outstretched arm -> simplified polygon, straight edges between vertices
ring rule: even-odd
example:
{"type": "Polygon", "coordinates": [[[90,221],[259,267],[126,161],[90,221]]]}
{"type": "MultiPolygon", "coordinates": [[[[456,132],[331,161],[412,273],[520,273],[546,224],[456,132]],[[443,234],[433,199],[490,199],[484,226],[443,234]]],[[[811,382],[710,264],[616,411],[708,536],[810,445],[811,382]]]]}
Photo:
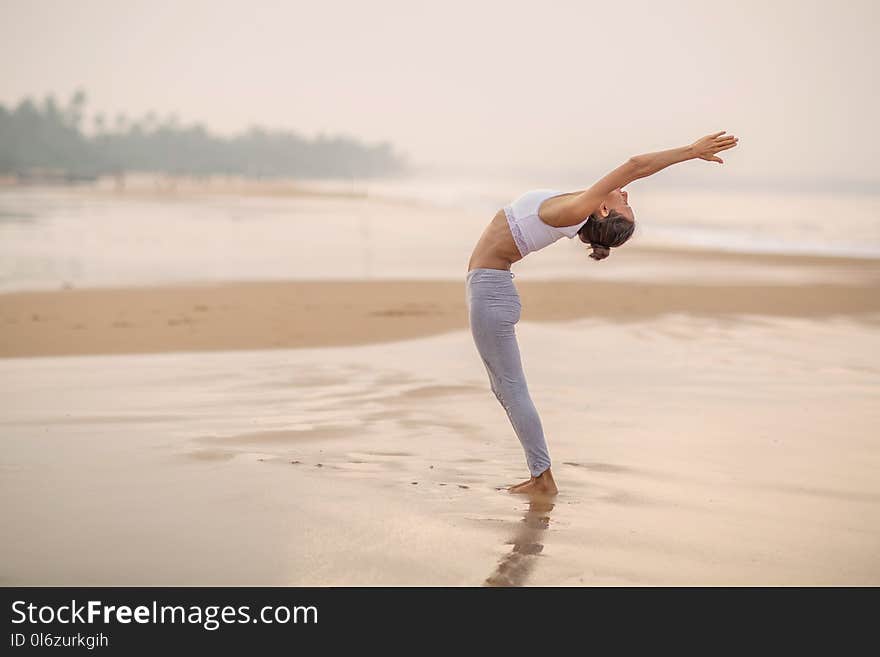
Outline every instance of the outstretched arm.
{"type": "Polygon", "coordinates": [[[702,159],[723,164],[723,160],[715,153],[735,147],[739,139],[732,135],[724,135],[725,130],[699,139],[689,146],[635,156],[630,159],[636,163],[639,174],[634,179],[645,177],[653,174],[673,164],[692,159],[702,159]]]}
{"type": "Polygon", "coordinates": [[[554,212],[557,216],[552,218],[557,225],[573,225],[580,222],[595,211],[610,192],[626,185],[635,180],[649,176],[673,164],[693,159],[700,159],[720,163],[724,161],[715,154],[737,145],[738,139],[732,135],[725,135],[725,130],[701,138],[687,146],[634,156],[605,176],[587,190],[567,197],[566,202],[557,205],[554,212]]]}

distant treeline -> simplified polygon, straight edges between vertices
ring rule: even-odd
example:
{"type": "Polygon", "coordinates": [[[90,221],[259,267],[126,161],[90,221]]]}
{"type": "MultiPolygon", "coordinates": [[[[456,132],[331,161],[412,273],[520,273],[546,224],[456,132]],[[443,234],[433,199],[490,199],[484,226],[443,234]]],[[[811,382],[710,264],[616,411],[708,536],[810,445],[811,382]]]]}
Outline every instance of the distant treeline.
{"type": "Polygon", "coordinates": [[[135,171],[190,175],[226,174],[259,177],[287,176],[298,177],[374,177],[401,171],[407,167],[388,142],[370,145],[345,137],[306,139],[292,132],[253,127],[246,133],[229,138],[212,135],[201,125],[182,126],[172,117],[160,121],[153,112],[136,121],[119,114],[112,123],[101,113],[93,115],[91,134],[84,133],[86,94],[78,90],[62,108],[50,94],[40,104],[28,97],[11,110],[0,104],[0,175],[28,175],[35,171],[54,171],[72,179],[135,171]]]}

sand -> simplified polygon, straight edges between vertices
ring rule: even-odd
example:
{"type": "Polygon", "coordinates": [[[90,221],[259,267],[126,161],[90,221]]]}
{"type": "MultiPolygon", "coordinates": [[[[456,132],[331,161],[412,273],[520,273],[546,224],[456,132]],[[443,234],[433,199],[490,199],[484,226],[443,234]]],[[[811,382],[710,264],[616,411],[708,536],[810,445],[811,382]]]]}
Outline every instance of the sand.
{"type": "MultiPolygon", "coordinates": [[[[388,342],[468,328],[463,281],[354,280],[350,281],[262,281],[0,293],[1,357],[284,348],[349,345],[388,342]]],[[[718,253],[661,252],[670,267],[699,267],[701,263],[712,262],[715,270],[731,269],[729,277],[708,282],[698,277],[688,284],[660,278],[655,282],[595,279],[532,280],[520,274],[514,280],[523,302],[522,321],[561,321],[595,317],[623,323],[683,312],[697,316],[729,316],[745,313],[772,316],[824,318],[843,315],[863,317],[880,311],[880,261],[866,259],[754,256],[718,253]],[[794,273],[786,284],[771,274],[745,284],[739,280],[762,266],[794,273]]]]}
{"type": "MultiPolygon", "coordinates": [[[[489,386],[466,326],[462,283],[435,281],[268,282],[0,294],[2,324],[0,506],[5,535],[0,547],[0,583],[7,585],[481,585],[880,584],[880,338],[880,310],[873,261],[834,262],[844,274],[822,285],[696,281],[692,284],[570,280],[552,284],[515,278],[525,306],[517,330],[533,398],[541,413],[561,494],[550,504],[509,495],[503,489],[526,475],[522,451],[489,386]]],[[[831,264],[804,259],[788,266],[811,271],[831,264]]]]}

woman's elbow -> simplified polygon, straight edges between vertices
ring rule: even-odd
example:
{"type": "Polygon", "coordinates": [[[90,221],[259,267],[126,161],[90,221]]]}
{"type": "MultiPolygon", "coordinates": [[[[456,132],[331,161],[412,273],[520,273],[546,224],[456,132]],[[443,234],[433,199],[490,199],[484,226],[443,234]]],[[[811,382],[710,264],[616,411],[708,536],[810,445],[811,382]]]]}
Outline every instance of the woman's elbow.
{"type": "Polygon", "coordinates": [[[648,163],[646,157],[643,155],[634,155],[628,159],[628,164],[634,172],[641,173],[647,170],[648,163]]]}

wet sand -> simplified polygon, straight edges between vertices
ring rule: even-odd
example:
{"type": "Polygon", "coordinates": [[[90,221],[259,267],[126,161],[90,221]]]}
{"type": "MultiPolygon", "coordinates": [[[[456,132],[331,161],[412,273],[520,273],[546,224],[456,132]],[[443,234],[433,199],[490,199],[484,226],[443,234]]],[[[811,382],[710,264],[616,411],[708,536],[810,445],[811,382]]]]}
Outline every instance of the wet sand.
{"type": "Polygon", "coordinates": [[[393,343],[343,347],[1,359],[2,511],[5,538],[0,547],[0,582],[6,585],[241,584],[357,585],[880,584],[880,440],[880,363],[876,325],[848,318],[697,317],[679,314],[621,324],[595,319],[553,323],[523,322],[517,328],[532,394],[542,416],[561,493],[550,505],[509,495],[502,489],[526,476],[522,453],[465,330],[393,343]]]}

